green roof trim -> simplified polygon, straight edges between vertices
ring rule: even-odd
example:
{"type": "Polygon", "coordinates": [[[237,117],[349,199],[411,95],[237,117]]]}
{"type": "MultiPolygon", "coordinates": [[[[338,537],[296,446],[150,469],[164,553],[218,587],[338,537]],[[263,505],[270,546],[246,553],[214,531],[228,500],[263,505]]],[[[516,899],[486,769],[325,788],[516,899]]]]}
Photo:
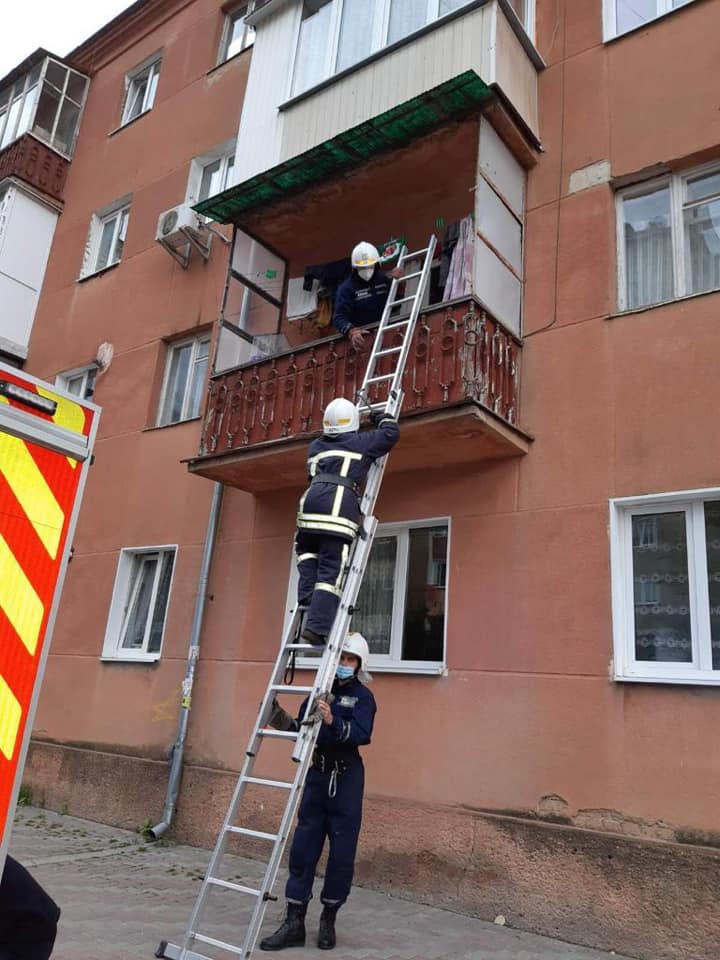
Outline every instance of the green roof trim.
{"type": "Polygon", "coordinates": [[[453,119],[472,112],[492,93],[474,70],[468,70],[454,78],[318,145],[299,155],[195,205],[194,210],[221,223],[237,222],[240,216],[261,206],[298,194],[311,187],[360,165],[379,153],[400,147],[453,119]]]}

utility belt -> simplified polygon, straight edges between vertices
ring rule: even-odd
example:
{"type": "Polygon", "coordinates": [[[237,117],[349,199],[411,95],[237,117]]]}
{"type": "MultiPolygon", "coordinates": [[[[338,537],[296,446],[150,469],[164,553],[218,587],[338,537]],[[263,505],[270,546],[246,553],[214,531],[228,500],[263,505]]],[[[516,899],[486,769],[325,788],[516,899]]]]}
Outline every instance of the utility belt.
{"type": "Polygon", "coordinates": [[[316,474],[311,481],[311,486],[318,483],[324,483],[344,487],[352,491],[359,500],[361,494],[361,488],[359,483],[348,478],[337,475],[329,474],[316,474]]]}
{"type": "Polygon", "coordinates": [[[331,759],[315,748],[312,757],[312,768],[322,773],[331,773],[342,774],[346,772],[358,762],[360,758],[350,759],[331,759]]]}

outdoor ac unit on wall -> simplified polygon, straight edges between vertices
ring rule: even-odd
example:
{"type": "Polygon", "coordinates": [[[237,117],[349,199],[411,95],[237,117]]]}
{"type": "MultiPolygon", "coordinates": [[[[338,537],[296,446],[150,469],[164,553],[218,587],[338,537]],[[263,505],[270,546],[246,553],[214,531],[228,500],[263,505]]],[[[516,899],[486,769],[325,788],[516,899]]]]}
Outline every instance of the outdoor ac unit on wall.
{"type": "Polygon", "coordinates": [[[209,256],[211,235],[204,229],[204,222],[189,204],[182,204],[161,213],[158,219],[156,231],[156,241],[168,251],[184,268],[188,266],[191,250],[195,248],[206,261],[209,256]]]}

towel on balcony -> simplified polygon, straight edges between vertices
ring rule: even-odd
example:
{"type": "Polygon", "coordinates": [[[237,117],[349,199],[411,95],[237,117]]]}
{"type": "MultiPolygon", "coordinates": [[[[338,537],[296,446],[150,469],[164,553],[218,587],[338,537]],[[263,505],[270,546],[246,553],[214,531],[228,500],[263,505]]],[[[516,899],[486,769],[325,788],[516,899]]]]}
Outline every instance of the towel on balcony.
{"type": "Polygon", "coordinates": [[[318,308],[318,290],[319,284],[318,280],[313,280],[308,291],[305,286],[304,278],[289,278],[287,296],[287,320],[296,320],[304,318],[315,312],[318,308]]]}

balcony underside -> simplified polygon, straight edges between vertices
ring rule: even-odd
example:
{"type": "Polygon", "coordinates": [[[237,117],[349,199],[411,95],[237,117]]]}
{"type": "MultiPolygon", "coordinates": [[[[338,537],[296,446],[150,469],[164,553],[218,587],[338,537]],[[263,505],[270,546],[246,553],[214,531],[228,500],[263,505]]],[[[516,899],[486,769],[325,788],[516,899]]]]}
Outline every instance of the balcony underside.
{"type": "MultiPolygon", "coordinates": [[[[516,426],[518,370],[521,344],[471,297],[429,309],[421,315],[413,339],[403,379],[402,440],[390,459],[389,469],[395,472],[425,470],[524,455],[531,439],[516,426]]],[[[211,378],[199,456],[189,461],[190,472],[254,493],[303,485],[308,442],[320,433],[323,409],[334,396],[354,397],[361,383],[368,354],[355,352],[345,338],[329,337],[291,351],[218,374],[211,378]]],[[[383,401],[382,384],[370,398],[374,403],[383,401]]],[[[378,372],[386,372],[383,359],[378,372]]]]}
{"type": "MultiPolygon", "coordinates": [[[[390,474],[460,466],[482,461],[521,456],[528,452],[530,441],[529,437],[492,414],[474,400],[427,412],[415,411],[403,418],[401,440],[390,456],[387,469],[390,474]]],[[[275,440],[220,456],[204,456],[189,462],[190,472],[256,494],[271,490],[302,486],[305,479],[308,443],[312,435],[291,441],[275,440]]]]}

